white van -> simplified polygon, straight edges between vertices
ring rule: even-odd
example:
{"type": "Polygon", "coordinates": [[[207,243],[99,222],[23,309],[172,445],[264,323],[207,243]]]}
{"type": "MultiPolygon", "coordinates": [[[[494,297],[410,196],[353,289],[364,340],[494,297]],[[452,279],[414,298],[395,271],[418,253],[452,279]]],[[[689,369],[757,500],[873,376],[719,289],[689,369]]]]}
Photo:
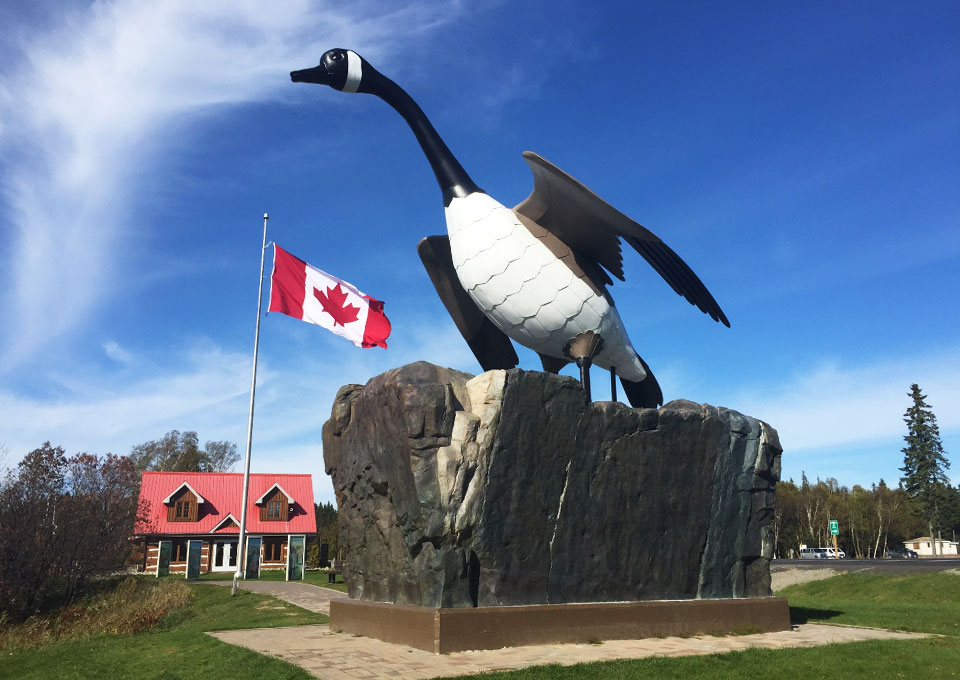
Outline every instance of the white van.
{"type": "MultiPolygon", "coordinates": [[[[832,547],[826,547],[814,548],[802,547],[800,551],[800,559],[836,559],[836,553],[832,547]]],[[[845,552],[841,549],[839,552],[839,559],[845,559],[845,552]]]]}

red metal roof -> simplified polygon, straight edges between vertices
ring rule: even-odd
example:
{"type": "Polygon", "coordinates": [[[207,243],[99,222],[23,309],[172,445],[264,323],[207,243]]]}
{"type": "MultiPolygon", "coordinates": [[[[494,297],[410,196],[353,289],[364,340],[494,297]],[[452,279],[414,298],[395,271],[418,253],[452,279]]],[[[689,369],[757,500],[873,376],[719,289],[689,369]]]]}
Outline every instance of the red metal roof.
{"type": "MultiPolygon", "coordinates": [[[[241,516],[243,477],[242,473],[193,473],[144,471],[142,475],[140,498],[147,505],[145,519],[136,523],[135,534],[208,534],[231,513],[238,521],[241,516]],[[167,520],[167,506],[162,501],[185,482],[206,500],[199,507],[198,522],[171,522],[167,520]]],[[[316,533],[316,526],[311,474],[251,474],[248,495],[247,532],[266,534],[316,533]],[[260,508],[254,502],[275,484],[279,484],[294,500],[289,522],[260,521],[260,508]]],[[[230,533],[231,529],[224,527],[216,533],[230,533]]],[[[238,532],[239,528],[232,528],[232,532],[238,532]]]]}

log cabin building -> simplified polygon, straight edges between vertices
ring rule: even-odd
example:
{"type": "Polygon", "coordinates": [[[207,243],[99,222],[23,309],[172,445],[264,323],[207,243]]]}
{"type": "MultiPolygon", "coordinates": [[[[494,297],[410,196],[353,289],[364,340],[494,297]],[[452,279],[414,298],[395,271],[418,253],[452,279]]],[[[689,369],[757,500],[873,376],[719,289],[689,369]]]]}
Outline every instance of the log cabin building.
{"type": "MultiPolygon", "coordinates": [[[[239,473],[193,473],[144,471],[142,475],[140,498],[142,511],[135,527],[135,537],[144,543],[143,569],[147,574],[180,573],[186,575],[189,548],[199,553],[199,573],[234,572],[238,569],[238,544],[243,488],[243,475],[239,473]]],[[[256,570],[288,569],[290,559],[299,555],[301,563],[306,542],[315,538],[316,528],[312,479],[310,474],[250,474],[246,532],[249,538],[248,549],[255,560],[248,563],[247,577],[253,577],[249,569],[252,563],[256,570]],[[297,549],[289,555],[291,543],[297,549]]]]}

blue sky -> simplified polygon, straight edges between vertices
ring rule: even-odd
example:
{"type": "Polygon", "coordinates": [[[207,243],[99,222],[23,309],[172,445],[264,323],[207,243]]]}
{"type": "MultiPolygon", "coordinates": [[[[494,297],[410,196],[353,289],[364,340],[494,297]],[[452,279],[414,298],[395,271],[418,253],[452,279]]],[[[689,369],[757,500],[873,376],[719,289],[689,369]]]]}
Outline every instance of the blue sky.
{"type": "MultiPolygon", "coordinates": [[[[684,398],[732,408],[770,422],[782,436],[784,477],[834,477],[846,485],[898,479],[908,386],[918,381],[938,417],[954,483],[960,482],[960,9],[955,3],[781,3],[379,2],[208,2],[6,3],[0,10],[0,433],[8,466],[47,439],[71,452],[120,453],[173,429],[198,431],[201,441],[228,439],[244,447],[263,212],[270,212],[270,237],[292,253],[384,300],[394,328],[389,350],[361,350],[318,328],[273,313],[263,320],[252,470],[313,473],[318,500],[334,499],[322,463],[320,431],[337,388],[419,358],[473,372],[480,370],[434,293],[414,249],[420,237],[445,232],[440,192],[404,121],[378,99],[289,82],[288,71],[312,66],[330,46],[353,48],[415,97],[477,184],[508,206],[523,200],[533,184],[521,151],[536,150],[663,238],[703,279],[733,324],[724,329],[676,296],[637,254],[626,254],[627,280],[612,289],[632,339],[662,384],[666,400],[684,398]]],[[[520,348],[522,366],[539,369],[535,354],[520,348]]]]}

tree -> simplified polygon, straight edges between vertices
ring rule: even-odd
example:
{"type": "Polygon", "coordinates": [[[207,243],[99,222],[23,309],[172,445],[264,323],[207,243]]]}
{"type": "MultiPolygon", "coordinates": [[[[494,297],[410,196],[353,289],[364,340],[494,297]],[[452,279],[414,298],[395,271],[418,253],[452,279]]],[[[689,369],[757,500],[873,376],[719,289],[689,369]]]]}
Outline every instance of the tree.
{"type": "Polygon", "coordinates": [[[934,528],[940,529],[942,519],[941,515],[949,486],[949,481],[945,471],[949,466],[941,442],[936,418],[917,384],[913,384],[909,394],[913,403],[906,411],[903,418],[908,428],[908,433],[904,438],[907,444],[902,450],[904,457],[904,465],[900,470],[904,473],[901,481],[918,514],[925,520],[929,530],[935,556],[937,552],[937,543],[934,536],[934,528]]]}
{"type": "Polygon", "coordinates": [[[955,487],[949,487],[947,491],[947,500],[944,511],[945,525],[951,530],[951,540],[956,541],[958,533],[960,530],[960,486],[955,487]]]}
{"type": "Polygon", "coordinates": [[[874,507],[878,519],[876,539],[873,550],[873,559],[884,555],[887,549],[891,526],[895,521],[902,505],[904,492],[900,489],[891,490],[886,484],[882,477],[879,482],[873,489],[874,507]],[[881,538],[883,542],[883,552],[881,552],[881,538]]]}
{"type": "Polygon", "coordinates": [[[127,541],[139,513],[137,485],[138,473],[128,458],[109,455],[101,457],[81,453],[68,458],[63,449],[47,443],[27,454],[14,471],[10,470],[0,481],[0,611],[16,619],[28,616],[46,605],[69,602],[95,577],[123,567],[131,546],[127,541]]]}
{"type": "Polygon", "coordinates": [[[205,463],[208,471],[217,472],[223,472],[230,471],[235,463],[240,460],[240,456],[237,452],[237,447],[235,443],[224,441],[206,441],[204,451],[205,463]]]}
{"type": "Polygon", "coordinates": [[[137,471],[148,470],[186,472],[228,472],[240,458],[234,443],[223,441],[207,441],[203,450],[199,448],[197,432],[191,431],[181,432],[174,430],[169,432],[160,439],[135,446],[131,449],[130,457],[137,471]]]}
{"type": "Polygon", "coordinates": [[[338,521],[338,511],[336,506],[330,502],[322,504],[315,503],[315,511],[317,530],[317,537],[318,543],[324,543],[328,544],[331,556],[335,556],[337,551],[339,526],[338,521]]]}

